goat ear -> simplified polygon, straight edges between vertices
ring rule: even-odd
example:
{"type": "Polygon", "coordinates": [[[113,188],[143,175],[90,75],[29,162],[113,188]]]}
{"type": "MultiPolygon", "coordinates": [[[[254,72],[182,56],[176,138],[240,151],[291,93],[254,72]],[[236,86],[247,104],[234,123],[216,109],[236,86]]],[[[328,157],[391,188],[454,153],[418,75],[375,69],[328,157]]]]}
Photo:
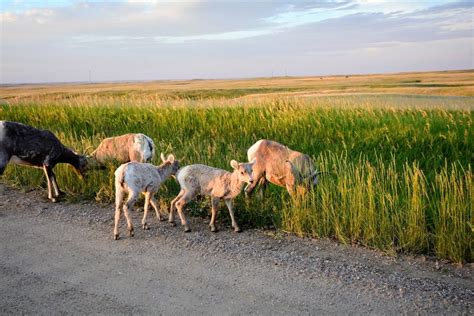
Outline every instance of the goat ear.
{"type": "Polygon", "coordinates": [[[232,168],[237,169],[238,169],[239,165],[239,163],[235,160],[231,160],[230,164],[232,168]]]}
{"type": "Polygon", "coordinates": [[[170,154],[169,153],[167,160],[171,163],[173,163],[175,159],[174,155],[170,154]]]}
{"type": "Polygon", "coordinates": [[[160,157],[163,163],[164,161],[165,163],[166,159],[163,153],[162,152],[160,157]]]}

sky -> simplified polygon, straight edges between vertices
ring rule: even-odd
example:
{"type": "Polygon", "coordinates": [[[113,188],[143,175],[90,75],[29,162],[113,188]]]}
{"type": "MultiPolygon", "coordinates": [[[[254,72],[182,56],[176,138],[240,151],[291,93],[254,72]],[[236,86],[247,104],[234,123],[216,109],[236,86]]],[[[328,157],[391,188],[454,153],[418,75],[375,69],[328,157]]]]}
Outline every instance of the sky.
{"type": "Polygon", "coordinates": [[[357,0],[292,1],[200,1],[124,0],[120,1],[30,0],[0,0],[0,84],[15,83],[128,81],[139,80],[239,78],[281,76],[316,76],[344,74],[390,73],[395,72],[466,69],[474,69],[474,1],[426,0],[413,1],[357,0]]]}

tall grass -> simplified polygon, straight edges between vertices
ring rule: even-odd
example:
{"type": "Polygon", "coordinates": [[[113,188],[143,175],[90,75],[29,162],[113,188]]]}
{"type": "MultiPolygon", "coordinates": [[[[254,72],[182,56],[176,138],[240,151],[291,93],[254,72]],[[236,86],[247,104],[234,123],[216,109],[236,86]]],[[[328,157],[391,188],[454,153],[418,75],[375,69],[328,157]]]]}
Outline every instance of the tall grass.
{"type": "Polygon", "coordinates": [[[333,237],[345,243],[355,243],[384,250],[411,253],[434,253],[440,257],[449,259],[456,262],[472,261],[472,202],[472,171],[470,167],[466,170],[461,170],[456,163],[444,165],[435,176],[434,181],[428,180],[416,163],[406,163],[401,170],[397,170],[395,160],[386,163],[380,162],[372,164],[365,160],[349,161],[346,157],[340,158],[333,154],[320,158],[322,170],[330,170],[332,166],[337,166],[337,172],[331,177],[323,178],[319,187],[308,194],[298,194],[284,202],[282,210],[282,228],[302,236],[333,237]]]}
{"type": "MultiPolygon", "coordinates": [[[[246,150],[257,140],[263,138],[272,139],[313,156],[320,170],[329,172],[314,191],[289,197],[283,189],[270,186],[262,200],[255,197],[249,200],[239,197],[237,203],[239,221],[248,226],[275,226],[302,236],[329,237],[348,243],[357,243],[391,252],[428,253],[457,262],[472,261],[473,225],[472,170],[474,139],[472,98],[393,96],[379,96],[300,98],[267,97],[253,98],[196,100],[192,98],[177,100],[152,96],[137,98],[110,96],[95,97],[78,96],[13,100],[0,107],[0,119],[17,121],[52,130],[66,144],[81,152],[90,152],[105,137],[131,132],[142,132],[154,138],[159,151],[172,152],[185,164],[202,163],[228,169],[230,159],[246,160],[246,150]]],[[[80,182],[67,166],[57,166],[57,176],[61,186],[72,200],[92,199],[107,203],[113,200],[113,172],[117,166],[109,165],[106,170],[92,171],[85,182],[80,182]]],[[[18,186],[44,187],[43,174],[35,169],[9,166],[3,180],[18,186]]],[[[170,180],[160,194],[163,203],[167,203],[178,191],[177,185],[170,180]]],[[[192,211],[201,216],[200,205],[195,204],[192,211]]],[[[228,221],[226,213],[221,211],[221,220],[228,221]]]]}

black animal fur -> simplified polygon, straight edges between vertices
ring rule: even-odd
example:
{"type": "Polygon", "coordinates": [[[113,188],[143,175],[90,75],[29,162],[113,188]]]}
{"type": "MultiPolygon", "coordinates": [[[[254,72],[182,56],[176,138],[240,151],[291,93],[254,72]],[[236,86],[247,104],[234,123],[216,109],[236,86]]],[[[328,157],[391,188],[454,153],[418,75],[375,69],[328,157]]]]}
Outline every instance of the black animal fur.
{"type": "MultiPolygon", "coordinates": [[[[41,130],[21,123],[5,121],[0,121],[0,175],[2,175],[10,159],[15,156],[22,160],[24,164],[44,169],[48,182],[48,186],[54,185],[58,192],[55,176],[52,170],[57,163],[67,163],[72,165],[81,175],[85,174],[87,163],[86,157],[74,153],[71,149],[65,147],[53,133],[47,130],[41,130]]],[[[48,196],[51,198],[51,191],[48,196]]]]}

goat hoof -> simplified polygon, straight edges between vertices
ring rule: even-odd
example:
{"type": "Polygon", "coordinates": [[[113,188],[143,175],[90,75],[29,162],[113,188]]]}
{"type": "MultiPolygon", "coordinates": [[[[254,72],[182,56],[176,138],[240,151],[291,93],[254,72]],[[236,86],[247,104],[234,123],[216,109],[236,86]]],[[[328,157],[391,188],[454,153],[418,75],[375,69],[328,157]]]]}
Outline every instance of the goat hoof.
{"type": "Polygon", "coordinates": [[[52,198],[50,199],[53,203],[57,203],[58,201],[58,199],[56,198],[52,198]]]}
{"type": "Polygon", "coordinates": [[[147,225],[149,224],[146,224],[146,223],[142,225],[142,226],[144,230],[148,230],[151,228],[147,225]]]}
{"type": "Polygon", "coordinates": [[[114,235],[114,240],[119,240],[120,238],[118,234],[114,235]]]}
{"type": "Polygon", "coordinates": [[[161,217],[157,220],[161,221],[165,221],[166,219],[167,218],[161,217]]]}
{"type": "Polygon", "coordinates": [[[177,224],[173,221],[171,222],[169,222],[171,226],[175,227],[176,225],[177,224]]]}
{"type": "Polygon", "coordinates": [[[129,233],[130,237],[134,237],[134,230],[133,229],[129,231],[129,233]]]}
{"type": "Polygon", "coordinates": [[[212,232],[216,232],[219,230],[214,226],[210,226],[210,231],[212,232]]]}
{"type": "Polygon", "coordinates": [[[239,233],[243,231],[239,228],[241,227],[234,227],[234,232],[239,233]]]}
{"type": "Polygon", "coordinates": [[[185,225],[184,232],[191,232],[191,231],[190,227],[186,226],[185,225]]]}

